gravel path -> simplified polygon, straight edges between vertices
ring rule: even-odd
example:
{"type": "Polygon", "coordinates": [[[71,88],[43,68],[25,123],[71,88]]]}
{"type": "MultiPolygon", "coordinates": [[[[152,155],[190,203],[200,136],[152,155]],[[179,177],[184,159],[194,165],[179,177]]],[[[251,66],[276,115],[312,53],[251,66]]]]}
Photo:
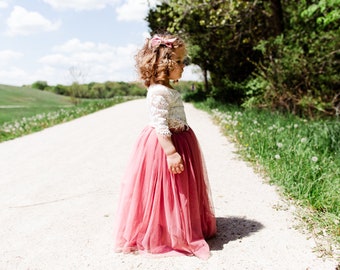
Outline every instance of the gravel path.
{"type": "Polygon", "coordinates": [[[210,269],[242,270],[246,269],[257,270],[261,269],[270,270],[334,270],[337,263],[332,260],[322,260],[313,253],[314,242],[306,236],[293,229],[294,221],[292,210],[279,197],[274,187],[267,184],[244,162],[238,159],[233,145],[222,135],[206,113],[195,109],[190,105],[185,105],[188,120],[200,141],[207,165],[212,190],[218,225],[218,237],[209,241],[212,251],[212,256],[207,262],[194,257],[185,257],[157,258],[139,255],[127,255],[113,253],[112,228],[115,221],[115,212],[121,178],[128,158],[138,134],[147,122],[145,100],[135,100],[115,106],[73,121],[50,128],[40,132],[0,144],[0,269],[44,269],[48,270],[59,269],[94,269],[99,270],[152,269],[156,270],[165,269],[197,270],[210,269]]]}

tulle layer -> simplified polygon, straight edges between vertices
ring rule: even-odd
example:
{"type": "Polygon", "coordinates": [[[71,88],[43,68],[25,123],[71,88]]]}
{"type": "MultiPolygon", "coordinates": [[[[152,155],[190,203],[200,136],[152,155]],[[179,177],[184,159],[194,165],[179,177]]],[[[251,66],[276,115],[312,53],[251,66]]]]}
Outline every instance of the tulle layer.
{"type": "Polygon", "coordinates": [[[177,150],[183,158],[185,169],[181,174],[173,174],[168,171],[166,157],[163,150],[158,141],[155,131],[152,127],[146,127],[139,136],[125,175],[123,179],[116,221],[115,238],[116,252],[132,252],[137,251],[158,254],[166,253],[170,254],[177,253],[188,255],[193,255],[205,259],[210,256],[209,246],[204,239],[214,236],[216,232],[216,223],[211,202],[209,185],[204,163],[196,137],[192,130],[172,134],[172,140],[177,150]]]}

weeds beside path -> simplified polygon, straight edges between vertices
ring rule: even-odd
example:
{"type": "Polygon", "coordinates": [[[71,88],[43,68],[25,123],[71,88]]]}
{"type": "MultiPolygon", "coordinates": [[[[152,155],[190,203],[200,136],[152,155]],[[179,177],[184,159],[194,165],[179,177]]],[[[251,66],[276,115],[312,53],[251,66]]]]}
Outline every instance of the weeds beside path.
{"type": "MultiPolygon", "coordinates": [[[[329,238],[339,246],[340,240],[340,123],[337,119],[315,120],[309,120],[301,119],[295,116],[249,109],[245,110],[230,106],[207,103],[197,105],[209,110],[227,136],[236,142],[239,148],[239,152],[244,159],[252,163],[254,167],[272,182],[282,187],[286,196],[295,200],[305,208],[309,208],[308,215],[302,217],[307,223],[311,230],[317,233],[318,237],[329,238]]],[[[325,253],[332,253],[332,249],[326,248],[325,253]]]]}

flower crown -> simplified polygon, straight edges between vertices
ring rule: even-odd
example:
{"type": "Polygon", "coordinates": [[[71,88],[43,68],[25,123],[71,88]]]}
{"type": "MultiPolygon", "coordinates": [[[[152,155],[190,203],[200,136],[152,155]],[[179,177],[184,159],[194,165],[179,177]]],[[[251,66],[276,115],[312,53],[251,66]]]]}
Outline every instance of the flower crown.
{"type": "Polygon", "coordinates": [[[164,45],[169,48],[173,48],[173,43],[178,39],[176,38],[170,38],[172,39],[163,38],[157,35],[155,35],[151,40],[151,47],[157,47],[161,45],[164,45]]]}

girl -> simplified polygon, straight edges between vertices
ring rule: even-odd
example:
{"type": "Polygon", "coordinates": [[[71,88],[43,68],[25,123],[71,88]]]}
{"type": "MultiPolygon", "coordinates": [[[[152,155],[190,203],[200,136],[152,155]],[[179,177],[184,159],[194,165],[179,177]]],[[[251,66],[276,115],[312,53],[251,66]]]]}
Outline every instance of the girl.
{"type": "Polygon", "coordinates": [[[156,35],[147,41],[136,56],[136,66],[143,81],[148,90],[146,101],[149,107],[150,123],[142,132],[137,140],[128,169],[123,180],[118,208],[115,236],[115,243],[116,251],[125,253],[137,251],[158,254],[180,254],[193,255],[205,259],[210,256],[209,246],[204,239],[214,236],[216,232],[216,223],[210,199],[210,193],[208,180],[198,143],[194,133],[187,123],[183,105],[180,95],[170,84],[170,80],[177,81],[182,75],[186,53],[185,44],[179,37],[166,35],[156,35]]]}

